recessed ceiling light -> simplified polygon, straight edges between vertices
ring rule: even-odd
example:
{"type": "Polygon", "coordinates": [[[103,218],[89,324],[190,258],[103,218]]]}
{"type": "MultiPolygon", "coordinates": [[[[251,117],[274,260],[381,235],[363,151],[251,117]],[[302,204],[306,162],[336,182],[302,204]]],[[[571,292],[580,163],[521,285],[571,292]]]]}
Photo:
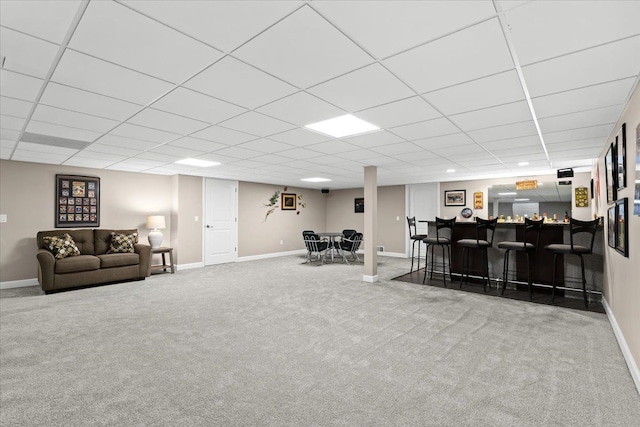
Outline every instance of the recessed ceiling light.
{"type": "Polygon", "coordinates": [[[174,163],[180,164],[199,167],[207,167],[220,165],[221,163],[217,162],[191,158],[184,158],[186,159],[179,160],[174,163]]]}
{"type": "Polygon", "coordinates": [[[446,171],[447,173],[451,173],[455,172],[455,169],[447,169],[446,171]]]}
{"type": "Polygon", "coordinates": [[[503,196],[510,195],[517,195],[517,192],[504,192],[503,193],[499,193],[497,194],[503,196]]]}
{"type": "Polygon", "coordinates": [[[365,133],[380,130],[380,128],[376,126],[349,114],[304,126],[306,128],[337,138],[365,133]]]}
{"type": "Polygon", "coordinates": [[[310,182],[327,182],[332,180],[330,179],[318,177],[312,177],[310,178],[305,178],[301,179],[301,181],[310,182]]]}
{"type": "Polygon", "coordinates": [[[529,162],[523,161],[524,162],[520,162],[519,161],[518,166],[525,166],[529,165],[529,162]]]}
{"type": "Polygon", "coordinates": [[[522,198],[518,199],[514,199],[514,201],[518,202],[523,201],[528,201],[531,199],[527,198],[522,198]]]}

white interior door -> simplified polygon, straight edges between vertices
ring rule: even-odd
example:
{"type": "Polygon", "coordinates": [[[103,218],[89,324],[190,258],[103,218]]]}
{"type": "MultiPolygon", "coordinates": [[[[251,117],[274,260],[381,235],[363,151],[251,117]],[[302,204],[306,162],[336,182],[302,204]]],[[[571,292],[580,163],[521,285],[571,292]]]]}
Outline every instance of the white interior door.
{"type": "Polygon", "coordinates": [[[236,261],[237,251],[237,181],[220,180],[207,178],[205,184],[205,265],[209,265],[236,261]]]}

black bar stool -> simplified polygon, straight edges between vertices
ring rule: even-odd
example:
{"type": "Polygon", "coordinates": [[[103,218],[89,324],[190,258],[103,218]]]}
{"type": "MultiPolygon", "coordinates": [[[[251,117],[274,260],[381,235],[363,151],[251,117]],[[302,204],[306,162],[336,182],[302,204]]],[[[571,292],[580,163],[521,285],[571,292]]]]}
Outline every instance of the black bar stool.
{"type": "MultiPolygon", "coordinates": [[[[497,222],[497,218],[491,220],[487,220],[480,218],[476,218],[476,239],[462,239],[457,241],[458,245],[463,247],[463,278],[465,278],[464,282],[468,284],[469,268],[469,249],[477,249],[481,252],[483,267],[483,284],[485,293],[487,288],[486,286],[487,282],[491,287],[488,268],[488,248],[492,247],[497,222]],[[484,232],[486,232],[486,239],[481,239],[480,236],[484,232]],[[488,236],[490,230],[491,234],[491,237],[488,236]]],[[[463,281],[461,278],[460,288],[462,287],[463,281]]]]}
{"type": "Polygon", "coordinates": [[[531,256],[533,256],[539,244],[540,233],[544,220],[533,220],[525,217],[523,241],[506,241],[498,243],[497,247],[501,249],[506,249],[504,257],[503,272],[503,281],[501,294],[504,295],[506,287],[508,273],[509,257],[510,251],[523,252],[526,254],[527,260],[528,282],[529,299],[532,300],[532,269],[531,256]]]}
{"type": "Polygon", "coordinates": [[[420,254],[421,247],[420,246],[423,239],[429,237],[425,234],[417,234],[417,228],[415,216],[413,217],[407,217],[407,220],[409,229],[410,239],[412,240],[412,244],[411,259],[412,259],[411,268],[410,272],[413,272],[413,268],[415,248],[416,243],[418,243],[418,259],[417,270],[419,270],[420,254]]]}
{"type": "Polygon", "coordinates": [[[599,218],[589,221],[581,221],[570,217],[570,244],[552,244],[545,246],[545,250],[552,252],[554,254],[553,279],[552,302],[554,301],[556,286],[556,272],[557,258],[558,254],[565,255],[571,254],[579,256],[581,263],[581,270],[583,290],[583,296],[586,309],[588,307],[588,303],[583,255],[591,254],[592,252],[597,228],[601,218],[599,218]],[[586,233],[592,235],[589,246],[578,245],[574,243],[574,234],[586,233]]]}
{"type": "Polygon", "coordinates": [[[437,217],[435,218],[436,230],[436,237],[427,237],[422,240],[426,245],[425,268],[423,283],[425,283],[427,272],[429,250],[431,247],[431,263],[430,280],[433,276],[434,264],[434,254],[435,248],[432,246],[440,246],[442,249],[442,254],[443,268],[442,272],[444,285],[446,288],[446,269],[445,246],[449,264],[449,273],[451,282],[453,282],[451,271],[451,240],[456,219],[442,219],[437,217]]]}

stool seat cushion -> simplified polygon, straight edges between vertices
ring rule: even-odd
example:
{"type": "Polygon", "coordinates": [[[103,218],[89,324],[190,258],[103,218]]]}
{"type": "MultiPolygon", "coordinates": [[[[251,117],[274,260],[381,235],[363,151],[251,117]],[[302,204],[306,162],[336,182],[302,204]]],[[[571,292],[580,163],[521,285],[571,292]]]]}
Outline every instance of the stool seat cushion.
{"type": "Polygon", "coordinates": [[[465,247],[478,248],[487,247],[491,246],[489,242],[485,240],[467,239],[462,239],[457,241],[458,245],[465,247]]]}
{"type": "Polygon", "coordinates": [[[413,240],[422,240],[428,237],[427,236],[426,234],[415,234],[417,235],[412,235],[410,238],[413,240]]]}
{"type": "Polygon", "coordinates": [[[446,244],[450,244],[450,239],[445,237],[438,237],[436,238],[425,238],[424,237],[423,242],[427,244],[437,244],[441,245],[446,244]]]}
{"type": "Polygon", "coordinates": [[[553,253],[564,254],[587,254],[592,253],[590,249],[584,246],[578,245],[573,244],[573,251],[571,245],[567,244],[552,244],[545,246],[545,250],[547,250],[553,253]]]}
{"type": "Polygon", "coordinates": [[[531,251],[536,249],[535,245],[531,243],[527,243],[523,245],[523,242],[506,241],[498,243],[498,248],[503,249],[519,251],[531,251]]]}

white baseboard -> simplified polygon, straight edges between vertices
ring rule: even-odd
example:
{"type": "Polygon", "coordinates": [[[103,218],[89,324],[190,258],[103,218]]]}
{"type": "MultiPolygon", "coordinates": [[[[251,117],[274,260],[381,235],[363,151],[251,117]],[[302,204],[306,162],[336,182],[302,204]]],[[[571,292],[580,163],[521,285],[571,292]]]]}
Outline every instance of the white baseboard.
{"type": "Polygon", "coordinates": [[[304,248],[299,250],[295,250],[291,251],[263,254],[250,256],[240,257],[237,258],[237,262],[241,262],[257,260],[264,259],[279,257],[295,255],[303,255],[307,252],[304,248]]]}
{"type": "Polygon", "coordinates": [[[39,286],[38,278],[33,278],[31,279],[25,279],[21,280],[9,281],[0,282],[0,289],[7,289],[25,287],[35,286],[39,286]]]}
{"type": "Polygon", "coordinates": [[[175,266],[176,270],[183,270],[199,268],[203,268],[204,266],[204,262],[199,262],[195,263],[183,264],[178,264],[175,266]]]}
{"type": "Polygon", "coordinates": [[[374,283],[378,281],[378,275],[371,276],[369,275],[363,275],[363,281],[371,283],[374,283]]]}
{"type": "Polygon", "coordinates": [[[385,256],[399,258],[407,258],[407,255],[404,253],[385,252],[384,252],[378,252],[376,253],[380,256],[385,256]]]}
{"type": "Polygon", "coordinates": [[[615,317],[604,296],[602,299],[602,303],[607,315],[621,350],[630,371],[631,375],[639,394],[640,394],[640,371],[637,363],[633,357],[615,317]]]}

